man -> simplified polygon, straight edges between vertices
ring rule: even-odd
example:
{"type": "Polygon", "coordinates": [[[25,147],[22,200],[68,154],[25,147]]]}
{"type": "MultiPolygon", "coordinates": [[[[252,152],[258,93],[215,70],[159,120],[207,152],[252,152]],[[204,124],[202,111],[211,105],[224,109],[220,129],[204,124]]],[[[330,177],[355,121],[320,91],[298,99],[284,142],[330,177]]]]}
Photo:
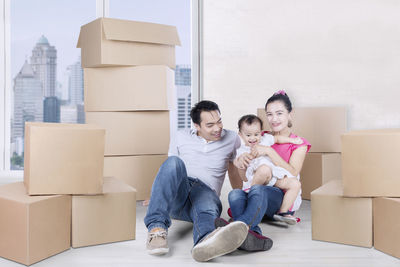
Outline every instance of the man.
{"type": "Polygon", "coordinates": [[[214,220],[221,215],[222,207],[219,197],[229,162],[235,160],[236,150],[240,144],[240,140],[235,132],[223,129],[220,111],[216,103],[209,101],[201,101],[193,107],[190,114],[195,127],[194,130],[178,132],[174,141],[170,142],[169,157],[162,165],[153,184],[149,206],[144,221],[148,231],[147,249],[150,254],[161,255],[169,251],[167,241],[167,231],[171,224],[171,218],[193,222],[193,234],[194,246],[192,250],[192,257],[197,261],[206,261],[231,252],[237,249],[245,241],[248,231],[248,226],[244,223],[239,221],[220,228],[215,229],[214,220]]]}

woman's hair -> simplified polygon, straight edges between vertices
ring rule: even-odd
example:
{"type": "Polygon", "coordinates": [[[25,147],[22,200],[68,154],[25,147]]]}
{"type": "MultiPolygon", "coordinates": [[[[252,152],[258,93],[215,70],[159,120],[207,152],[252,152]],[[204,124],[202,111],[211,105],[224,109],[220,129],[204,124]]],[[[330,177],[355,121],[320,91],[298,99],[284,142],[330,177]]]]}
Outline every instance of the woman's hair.
{"type": "Polygon", "coordinates": [[[278,101],[282,101],[284,104],[289,113],[292,111],[292,104],[288,96],[284,90],[279,90],[267,100],[265,107],[265,111],[267,108],[268,104],[278,101]]]}
{"type": "Polygon", "coordinates": [[[261,119],[258,116],[251,114],[247,115],[245,115],[240,118],[238,122],[238,127],[239,131],[241,130],[243,123],[247,123],[245,124],[250,125],[254,123],[254,122],[258,122],[260,125],[262,131],[263,127],[263,123],[261,119]]]}

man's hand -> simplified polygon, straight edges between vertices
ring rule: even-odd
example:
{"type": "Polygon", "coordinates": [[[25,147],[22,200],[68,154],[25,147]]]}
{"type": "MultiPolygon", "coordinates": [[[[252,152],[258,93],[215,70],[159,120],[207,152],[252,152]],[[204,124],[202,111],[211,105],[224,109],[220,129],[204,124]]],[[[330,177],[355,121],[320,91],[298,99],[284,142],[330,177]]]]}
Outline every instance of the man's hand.
{"type": "Polygon", "coordinates": [[[256,145],[252,147],[251,148],[251,156],[252,154],[253,158],[256,158],[260,156],[267,155],[267,149],[270,147],[260,145],[256,145]]]}
{"type": "Polygon", "coordinates": [[[242,169],[242,170],[246,169],[249,165],[251,160],[255,157],[248,153],[243,153],[242,155],[237,158],[234,162],[234,164],[238,169],[242,169]]]}

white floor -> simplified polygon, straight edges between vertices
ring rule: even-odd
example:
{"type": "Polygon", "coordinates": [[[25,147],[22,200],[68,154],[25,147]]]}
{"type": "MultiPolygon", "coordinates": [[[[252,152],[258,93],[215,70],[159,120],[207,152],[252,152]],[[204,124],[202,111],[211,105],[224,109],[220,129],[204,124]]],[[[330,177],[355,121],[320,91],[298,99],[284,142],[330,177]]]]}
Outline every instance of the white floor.
{"type": "MultiPolygon", "coordinates": [[[[243,266],[255,265],[260,266],[380,266],[400,266],[400,260],[385,254],[372,248],[371,249],[311,240],[311,214],[309,201],[303,201],[302,207],[297,214],[302,219],[301,223],[290,227],[273,225],[265,222],[261,224],[263,233],[273,239],[274,245],[270,251],[253,253],[238,251],[211,261],[207,263],[198,263],[193,260],[190,253],[192,245],[192,232],[190,223],[178,221],[174,221],[169,231],[170,254],[163,256],[149,256],[145,250],[145,244],[147,233],[143,221],[146,209],[139,201],[137,205],[137,217],[136,240],[128,241],[69,250],[32,265],[36,267],[71,266],[77,267],[126,266],[171,266],[175,267],[192,265],[243,266]]],[[[229,184],[225,183],[221,197],[224,206],[223,217],[227,218],[226,212],[227,200],[226,196],[230,189],[229,184]]],[[[0,267],[23,266],[14,262],[0,258],[0,267]]]]}

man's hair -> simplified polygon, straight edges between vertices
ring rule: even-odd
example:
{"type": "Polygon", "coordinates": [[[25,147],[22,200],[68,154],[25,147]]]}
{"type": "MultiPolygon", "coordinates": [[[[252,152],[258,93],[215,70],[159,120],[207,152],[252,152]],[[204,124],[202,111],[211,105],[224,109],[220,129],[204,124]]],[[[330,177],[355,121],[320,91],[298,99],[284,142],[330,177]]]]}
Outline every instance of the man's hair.
{"type": "Polygon", "coordinates": [[[191,109],[190,116],[194,124],[196,124],[200,125],[201,121],[200,114],[204,111],[212,111],[217,110],[220,114],[220,111],[218,105],[214,102],[206,100],[204,100],[199,102],[191,109]]]}

